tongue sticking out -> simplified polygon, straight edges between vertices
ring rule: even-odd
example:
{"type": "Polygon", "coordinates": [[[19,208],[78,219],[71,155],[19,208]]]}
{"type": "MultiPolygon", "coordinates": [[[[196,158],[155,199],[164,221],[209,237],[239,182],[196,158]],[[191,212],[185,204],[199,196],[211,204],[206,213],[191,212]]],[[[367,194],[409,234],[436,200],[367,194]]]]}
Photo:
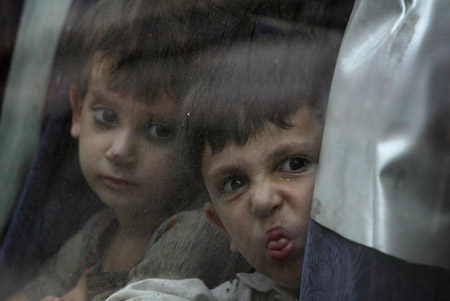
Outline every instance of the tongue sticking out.
{"type": "Polygon", "coordinates": [[[268,255],[273,259],[278,261],[282,261],[288,258],[289,256],[292,252],[294,248],[294,246],[293,242],[288,239],[283,235],[277,231],[277,233],[271,233],[269,240],[267,244],[268,255]]]}
{"type": "Polygon", "coordinates": [[[267,246],[269,250],[273,250],[278,251],[282,249],[287,246],[289,242],[286,238],[282,237],[277,240],[275,240],[269,241],[268,245],[267,246]]]}

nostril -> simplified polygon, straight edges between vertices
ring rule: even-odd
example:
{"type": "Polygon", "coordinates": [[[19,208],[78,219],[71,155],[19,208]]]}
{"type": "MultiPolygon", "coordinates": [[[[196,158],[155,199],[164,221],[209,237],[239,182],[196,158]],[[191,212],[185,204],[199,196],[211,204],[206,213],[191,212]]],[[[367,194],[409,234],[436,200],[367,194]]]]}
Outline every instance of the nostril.
{"type": "Polygon", "coordinates": [[[258,215],[256,216],[266,217],[270,216],[279,209],[280,205],[279,204],[275,204],[272,202],[268,202],[264,204],[258,203],[260,204],[253,204],[253,205],[251,209],[253,214],[258,215]]]}
{"type": "Polygon", "coordinates": [[[130,168],[135,166],[136,164],[137,159],[135,155],[130,153],[125,153],[120,151],[116,149],[111,149],[106,153],[106,157],[110,163],[116,166],[118,166],[130,168]]]}
{"type": "Polygon", "coordinates": [[[107,158],[114,162],[118,162],[121,161],[122,157],[120,152],[118,150],[114,149],[110,149],[106,154],[107,158]]]}
{"type": "Polygon", "coordinates": [[[115,150],[113,150],[112,153],[112,157],[116,159],[119,158],[119,152],[115,150]]]}
{"type": "Polygon", "coordinates": [[[283,195],[280,191],[279,186],[272,182],[263,178],[262,180],[258,181],[254,181],[253,185],[250,189],[249,200],[251,208],[252,213],[256,216],[263,217],[268,217],[272,215],[282,207],[283,201],[283,195]]]}

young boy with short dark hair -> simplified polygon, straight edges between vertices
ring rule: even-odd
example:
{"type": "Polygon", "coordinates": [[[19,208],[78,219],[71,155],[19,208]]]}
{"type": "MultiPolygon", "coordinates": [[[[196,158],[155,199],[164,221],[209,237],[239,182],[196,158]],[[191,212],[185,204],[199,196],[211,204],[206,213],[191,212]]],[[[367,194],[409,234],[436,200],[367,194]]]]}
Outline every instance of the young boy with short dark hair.
{"type": "Polygon", "coordinates": [[[230,240],[230,248],[241,253],[258,272],[251,274],[238,274],[236,279],[210,291],[197,279],[188,279],[181,281],[168,281],[160,279],[148,279],[129,286],[112,296],[110,300],[127,300],[136,297],[150,300],[156,296],[171,300],[180,297],[198,300],[297,300],[298,296],[316,172],[319,158],[325,109],[336,58],[337,46],[328,40],[311,37],[295,41],[279,39],[240,44],[225,51],[203,56],[195,63],[196,71],[193,76],[197,80],[190,89],[183,105],[183,111],[185,116],[186,140],[191,159],[190,163],[199,180],[202,179],[212,201],[204,204],[204,211],[210,221],[223,231],[230,240]]]}
{"type": "MultiPolygon", "coordinates": [[[[221,237],[202,224],[202,214],[194,211],[185,212],[167,220],[175,213],[187,208],[193,201],[199,191],[199,186],[193,183],[175,139],[179,128],[180,88],[187,60],[195,45],[186,46],[187,32],[170,32],[170,37],[163,34],[168,32],[164,25],[174,26],[173,8],[180,2],[156,1],[100,1],[88,14],[78,34],[81,41],[76,49],[78,58],[76,76],[69,92],[72,115],[71,136],[78,140],[81,171],[87,183],[107,208],[92,217],[41,269],[37,277],[12,299],[17,300],[103,300],[136,276],[136,271],[175,278],[195,275],[213,283],[224,280],[223,274],[209,273],[209,264],[225,267],[229,255],[212,252],[196,261],[191,249],[185,248],[201,234],[192,230],[201,230],[220,245],[221,237]],[[143,267],[138,267],[149,258],[155,259],[143,267]]],[[[179,13],[188,15],[191,11],[186,8],[179,13]]],[[[181,28],[186,30],[186,24],[181,24],[181,28]]]]}

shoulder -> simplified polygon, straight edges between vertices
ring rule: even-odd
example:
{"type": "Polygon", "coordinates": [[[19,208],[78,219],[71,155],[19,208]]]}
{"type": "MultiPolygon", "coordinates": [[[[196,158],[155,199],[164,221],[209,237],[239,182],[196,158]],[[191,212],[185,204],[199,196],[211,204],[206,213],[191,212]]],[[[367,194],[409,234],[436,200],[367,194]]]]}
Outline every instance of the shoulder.
{"type": "Polygon", "coordinates": [[[76,284],[86,265],[86,260],[92,234],[95,228],[104,221],[105,215],[105,210],[95,214],[84,224],[82,228],[67,241],[52,258],[47,261],[40,269],[38,274],[24,289],[27,295],[35,297],[39,299],[51,293],[56,295],[64,293],[76,284]]]}
{"type": "Polygon", "coordinates": [[[66,255],[73,260],[74,253],[81,253],[79,257],[83,257],[89,247],[89,243],[96,229],[103,223],[106,218],[110,216],[110,212],[107,210],[103,210],[93,215],[86,223],[85,223],[81,229],[68,240],[58,252],[58,257],[60,257],[60,261],[68,261],[62,259],[66,255]]]}
{"type": "Polygon", "coordinates": [[[199,278],[203,280],[208,287],[212,288],[225,281],[239,271],[247,271],[251,268],[241,255],[230,251],[228,240],[225,235],[210,223],[201,209],[180,212],[170,218],[158,228],[148,246],[143,259],[130,273],[129,282],[136,281],[147,278],[165,278],[170,279],[199,278]]]}
{"type": "MultiPolygon", "coordinates": [[[[194,278],[201,278],[199,274],[201,271],[206,269],[206,260],[201,264],[202,259],[198,258],[198,255],[207,252],[206,247],[208,242],[207,238],[213,239],[222,233],[215,233],[216,230],[212,227],[204,216],[203,212],[199,210],[192,210],[178,213],[167,220],[156,230],[147,248],[142,261],[131,271],[129,280],[134,281],[140,280],[146,278],[167,278],[171,279],[194,278]]],[[[223,248],[226,248],[226,239],[219,236],[220,244],[223,248]]]]}
{"type": "Polygon", "coordinates": [[[207,228],[209,228],[208,223],[201,210],[191,210],[187,211],[183,211],[176,214],[171,217],[158,227],[154,234],[152,238],[151,243],[155,243],[157,241],[168,232],[177,233],[181,235],[192,234],[192,230],[197,230],[207,228]]]}
{"type": "Polygon", "coordinates": [[[73,235],[60,249],[53,260],[53,266],[51,265],[51,269],[55,269],[63,274],[68,271],[80,271],[84,270],[86,257],[95,231],[98,227],[98,225],[103,223],[105,216],[111,215],[106,210],[102,210],[91,217],[76,234],[73,235]]]}

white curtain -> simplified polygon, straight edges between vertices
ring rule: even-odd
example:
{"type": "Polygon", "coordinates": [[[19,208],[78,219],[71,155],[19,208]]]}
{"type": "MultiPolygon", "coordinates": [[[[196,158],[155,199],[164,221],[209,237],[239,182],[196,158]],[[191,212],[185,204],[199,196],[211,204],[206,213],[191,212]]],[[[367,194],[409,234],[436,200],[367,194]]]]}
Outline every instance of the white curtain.
{"type": "Polygon", "coordinates": [[[357,0],[342,44],[331,92],[318,177],[312,214],[314,220],[348,239],[411,262],[450,268],[450,1],[436,0],[357,0]]]}
{"type": "Polygon", "coordinates": [[[0,123],[0,233],[2,233],[21,191],[23,183],[39,143],[41,122],[52,65],[59,37],[71,0],[26,0],[24,6],[5,92],[0,123]]]}

